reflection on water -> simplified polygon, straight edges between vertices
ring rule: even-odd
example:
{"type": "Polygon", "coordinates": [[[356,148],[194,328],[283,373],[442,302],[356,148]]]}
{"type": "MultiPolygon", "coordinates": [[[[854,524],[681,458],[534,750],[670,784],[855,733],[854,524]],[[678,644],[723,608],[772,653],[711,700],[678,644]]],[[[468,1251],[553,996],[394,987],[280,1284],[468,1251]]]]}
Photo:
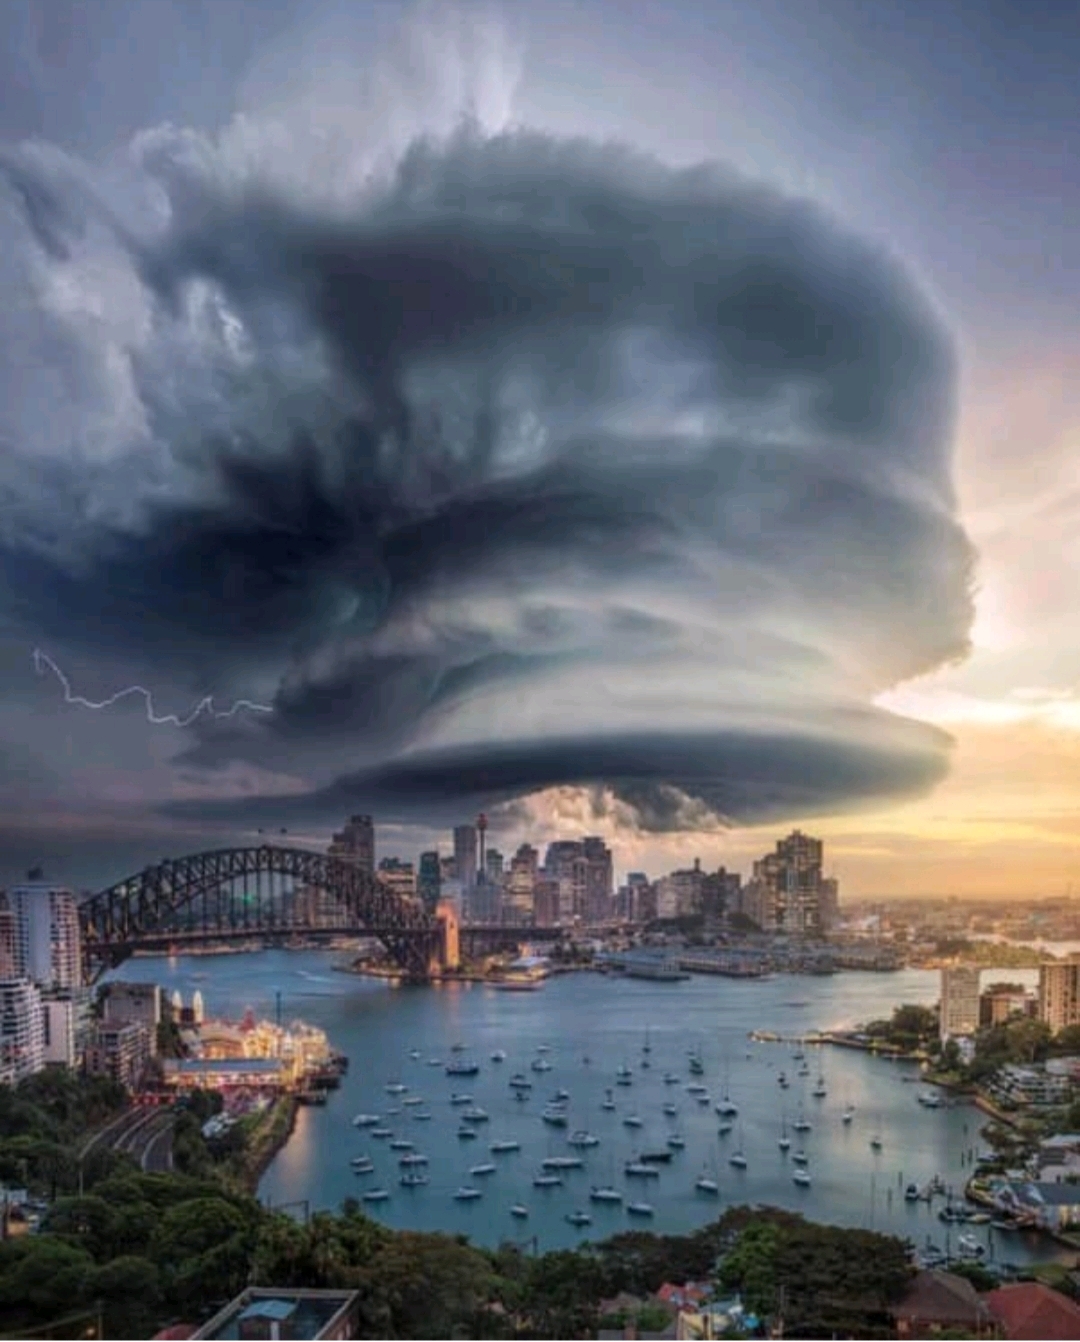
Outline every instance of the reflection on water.
{"type": "MultiPolygon", "coordinates": [[[[814,1219],[883,1230],[947,1247],[947,1229],[926,1204],[904,1202],[905,1183],[923,1184],[938,1173],[960,1193],[984,1117],[967,1104],[926,1111],[917,1102],[916,1069],[840,1048],[807,1049],[809,1075],[801,1077],[790,1046],[748,1043],[751,1029],[773,1030],[785,1036],[882,1017],[900,1002],[934,1003],[940,978],[932,970],[742,981],[700,977],[674,985],[578,974],[551,980],[536,994],[499,993],[478,984],[406,989],[333,971],[327,953],[270,951],[254,955],[129,961],[120,974],[181,989],[186,1001],[198,985],[209,1013],[239,1017],[247,1006],[273,1018],[279,996],[283,1021],[298,1017],[322,1028],[351,1061],[350,1071],[325,1107],[301,1110],[294,1135],[266,1173],[259,1194],[275,1204],[309,1200],[313,1208],[334,1206],[376,1184],[390,1189],[391,1198],[368,1209],[391,1226],[465,1233],[481,1244],[536,1237],[542,1250],[644,1224],[657,1231],[681,1232],[714,1218],[725,1205],[750,1202],[798,1209],[814,1219]],[[388,1113],[387,1125],[429,1157],[429,1185],[402,1188],[397,1152],[351,1125],[357,1112],[388,1113]],[[579,1127],[601,1138],[555,1189],[532,1184],[544,1158],[567,1153],[567,1135],[579,1127]],[[590,1186],[611,1183],[655,1208],[651,1222],[636,1222],[617,1204],[589,1204],[590,1186]],[[649,1180],[626,1179],[623,1166],[643,1152],[664,1150],[675,1132],[686,1144],[649,1180]],[[475,1141],[461,1141],[453,1092],[468,1092],[490,1117],[475,1141]],[[710,1103],[701,1105],[687,1090],[689,1050],[701,1053],[710,1103]],[[447,1077],[443,1068],[458,1043],[482,1065],[476,1077],[447,1077]],[[567,1129],[552,1128],[539,1115],[560,1088],[569,1092],[567,1129]],[[713,1108],[727,1091],[739,1112],[724,1136],[713,1108]],[[534,1084],[527,1102],[515,1101],[508,1079],[522,1070],[534,1084]],[[401,1080],[424,1105],[408,1106],[385,1092],[386,1083],[401,1080]],[[811,1187],[796,1186],[791,1156],[804,1147],[811,1187]],[[357,1178],[349,1167],[350,1156],[371,1153],[376,1174],[357,1178]],[[484,1196],[473,1204],[453,1200],[456,1188],[480,1180],[484,1196]],[[720,1199],[695,1192],[695,1180],[705,1172],[720,1184],[720,1199]],[[592,1226],[576,1230],[564,1218],[579,1208],[592,1214],[592,1226]],[[489,1145],[502,1139],[520,1142],[519,1151],[491,1155],[489,1145]],[[531,1071],[540,1046],[548,1046],[551,1071],[531,1071]],[[498,1166],[493,1176],[470,1176],[470,1167],[490,1161],[498,1166]],[[617,1086],[616,1071],[624,1065],[633,1071],[632,1086],[617,1086]],[[511,1218],[510,1206],[520,1201],[530,1209],[528,1220],[511,1218]],[[793,1144],[787,1155],[777,1146],[786,1121],[793,1144]],[[747,1156],[745,1171],[728,1163],[737,1147],[747,1156]],[[808,1133],[790,1131],[801,1114],[813,1124],[808,1133]],[[820,1073],[826,1079],[826,1098],[812,1096],[820,1073]],[[617,1102],[613,1112],[601,1107],[608,1088],[617,1102]],[[840,1120],[847,1104],[857,1111],[849,1127],[840,1120]],[[623,1125],[628,1114],[641,1116],[641,1129],[623,1125]],[[491,1062],[495,1049],[507,1050],[506,1062],[491,1062]]],[[[1029,1237],[966,1226],[999,1258],[1016,1261],[1054,1252],[1029,1237]]]]}

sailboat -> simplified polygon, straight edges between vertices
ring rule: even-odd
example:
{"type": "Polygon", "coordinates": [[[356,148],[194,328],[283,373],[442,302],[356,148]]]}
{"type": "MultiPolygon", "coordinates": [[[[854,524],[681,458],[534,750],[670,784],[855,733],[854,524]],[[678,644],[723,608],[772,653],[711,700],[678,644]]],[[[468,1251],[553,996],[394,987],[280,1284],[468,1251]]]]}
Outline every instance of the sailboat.
{"type": "Polygon", "coordinates": [[[743,1133],[740,1129],[740,1139],[738,1149],[729,1156],[729,1164],[738,1169],[746,1169],[749,1164],[743,1152],[743,1133]]]}
{"type": "Polygon", "coordinates": [[[782,1121],[782,1130],[780,1138],[778,1140],[778,1146],[781,1152],[786,1153],[790,1148],[791,1142],[787,1132],[786,1116],[782,1121]]]}
{"type": "Polygon", "coordinates": [[[717,1114],[725,1118],[730,1118],[738,1115],[738,1107],[731,1101],[729,1090],[729,1079],[730,1071],[729,1066],[725,1064],[725,1073],[724,1094],[722,1099],[715,1107],[717,1114]]]}
{"type": "Polygon", "coordinates": [[[695,1182],[695,1191],[711,1196],[719,1196],[719,1186],[715,1174],[714,1161],[709,1163],[695,1182]]]}
{"type": "Polygon", "coordinates": [[[827,1089],[825,1080],[823,1070],[819,1070],[819,1075],[816,1083],[812,1091],[813,1098],[822,1099],[827,1096],[827,1089]]]}
{"type": "Polygon", "coordinates": [[[796,1167],[792,1174],[793,1181],[797,1186],[807,1188],[811,1186],[811,1177],[805,1168],[801,1167],[796,1167]]]}
{"type": "Polygon", "coordinates": [[[841,1116],[841,1120],[843,1124],[848,1125],[852,1122],[855,1111],[854,1107],[849,1101],[845,1106],[841,1116]]]}

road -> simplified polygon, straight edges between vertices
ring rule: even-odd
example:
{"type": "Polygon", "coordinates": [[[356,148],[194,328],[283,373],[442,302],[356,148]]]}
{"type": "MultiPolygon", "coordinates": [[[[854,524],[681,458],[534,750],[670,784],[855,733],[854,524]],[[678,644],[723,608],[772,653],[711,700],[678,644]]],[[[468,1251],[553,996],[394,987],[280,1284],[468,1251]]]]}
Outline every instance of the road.
{"type": "Polygon", "coordinates": [[[79,1153],[80,1166],[92,1151],[102,1145],[131,1156],[145,1171],[162,1172],[172,1169],[172,1139],[173,1117],[171,1111],[154,1108],[133,1108],[127,1110],[86,1142],[79,1153]]]}

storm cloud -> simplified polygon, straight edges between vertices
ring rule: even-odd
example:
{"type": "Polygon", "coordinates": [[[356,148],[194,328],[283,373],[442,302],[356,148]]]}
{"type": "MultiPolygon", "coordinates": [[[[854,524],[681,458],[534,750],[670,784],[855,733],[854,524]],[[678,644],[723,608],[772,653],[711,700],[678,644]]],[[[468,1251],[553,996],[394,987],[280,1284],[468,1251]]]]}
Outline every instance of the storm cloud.
{"type": "Polygon", "coordinates": [[[948,738],[869,707],[880,691],[964,654],[971,617],[971,548],[957,521],[950,471],[957,365],[934,307],[899,263],[816,209],[708,165],[678,172],[619,147],[516,131],[491,135],[468,122],[446,139],[424,138],[346,199],[313,199],[229,166],[209,141],[167,129],[139,139],[128,176],[109,187],[38,147],[7,153],[0,178],[4,278],[21,298],[3,318],[0,612],[8,631],[61,656],[177,692],[266,698],[272,714],[189,727],[177,768],[209,776],[240,763],[307,779],[304,795],[177,803],[205,820],[330,819],[360,801],[388,820],[449,815],[563,784],[607,787],[654,830],[687,827],[690,814],[753,822],[923,792],[945,772],[948,738]]]}

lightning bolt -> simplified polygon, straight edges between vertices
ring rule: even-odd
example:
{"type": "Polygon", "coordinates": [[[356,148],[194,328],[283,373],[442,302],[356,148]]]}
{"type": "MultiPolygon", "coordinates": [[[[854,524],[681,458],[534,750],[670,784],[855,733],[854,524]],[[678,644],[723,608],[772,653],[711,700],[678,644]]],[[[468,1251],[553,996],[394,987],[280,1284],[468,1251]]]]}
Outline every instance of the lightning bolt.
{"type": "Polygon", "coordinates": [[[186,727],[205,714],[216,720],[232,718],[242,710],[261,713],[272,713],[272,707],[245,699],[238,700],[227,710],[214,709],[212,696],[205,696],[184,718],[174,714],[155,714],[151,692],[141,685],[130,685],[102,701],[95,702],[73,692],[67,676],[51,657],[40,649],[34,649],[33,654],[35,669],[40,677],[51,669],[63,688],[65,702],[95,710],[107,709],[122,700],[133,695],[140,695],[145,703],[148,722],[154,725],[173,725],[180,728],[186,727]]]}

